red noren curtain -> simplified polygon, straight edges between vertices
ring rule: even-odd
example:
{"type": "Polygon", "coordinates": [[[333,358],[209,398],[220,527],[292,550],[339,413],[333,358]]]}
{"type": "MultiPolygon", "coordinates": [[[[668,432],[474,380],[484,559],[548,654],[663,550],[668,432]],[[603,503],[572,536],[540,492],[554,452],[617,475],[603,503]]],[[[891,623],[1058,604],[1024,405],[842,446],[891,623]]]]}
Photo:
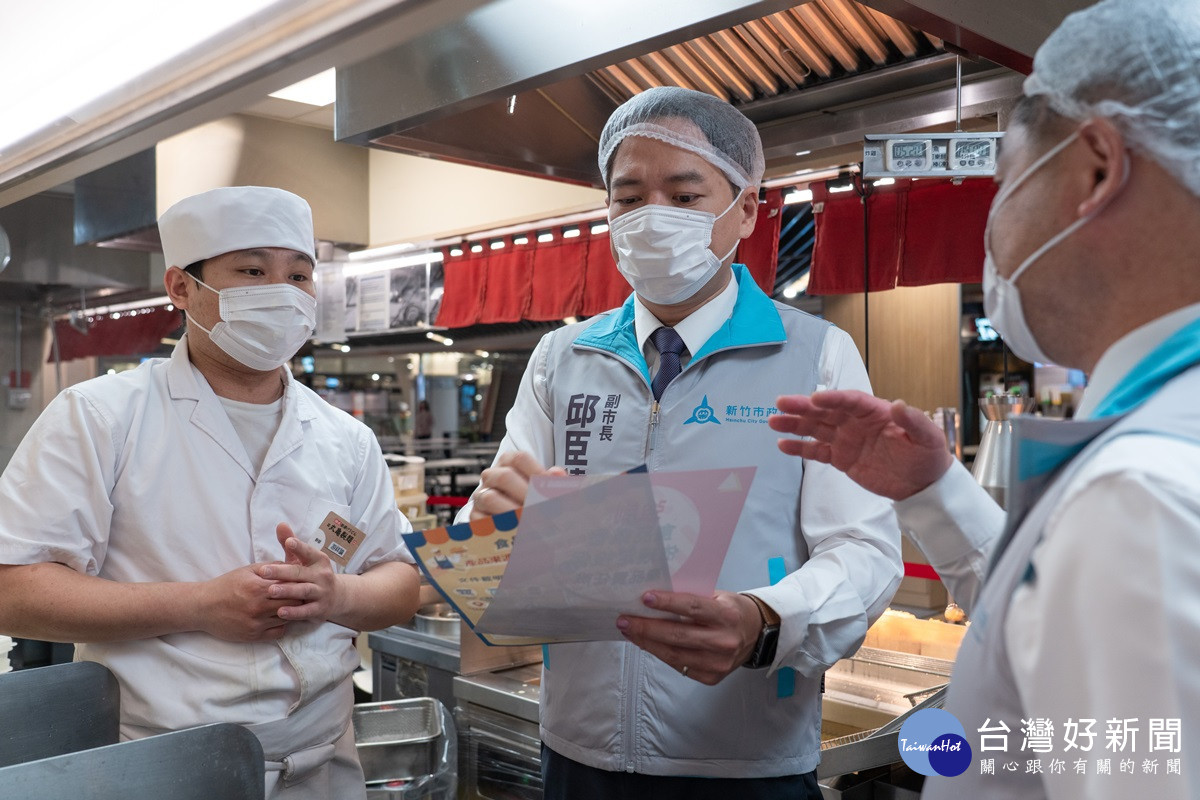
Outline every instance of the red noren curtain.
{"type": "MultiPolygon", "coordinates": [[[[988,211],[997,188],[989,178],[975,178],[956,185],[949,179],[902,181],[892,186],[875,188],[867,200],[870,216],[870,291],[880,291],[900,286],[916,286],[950,282],[964,283],[981,281],[983,258],[983,237],[988,211]]],[[[863,204],[855,192],[830,195],[824,183],[812,187],[816,235],[809,288],[809,294],[841,294],[863,292],[863,204]]]]}
{"type": "MultiPolygon", "coordinates": [[[[93,356],[139,355],[152,352],[158,348],[162,340],[179,329],[183,321],[181,312],[163,307],[139,313],[124,313],[118,319],[106,318],[96,320],[90,324],[86,333],[82,333],[63,320],[54,322],[60,358],[64,361],[93,356]]],[[[47,359],[48,363],[53,361],[54,354],[52,350],[47,359]]]]}
{"type": "Polygon", "coordinates": [[[965,179],[958,187],[947,181],[922,181],[912,185],[908,192],[898,285],[914,286],[953,282],[960,283],[981,282],[984,257],[983,237],[988,212],[997,188],[995,182],[988,178],[965,179]]]}
{"type": "Polygon", "coordinates": [[[531,274],[532,296],[527,318],[534,321],[547,321],[558,320],[578,314],[584,295],[585,267],[587,256],[587,241],[581,238],[540,245],[533,249],[531,274]]]}
{"type": "Polygon", "coordinates": [[[608,232],[590,236],[588,241],[583,301],[579,313],[588,316],[594,315],[622,305],[632,291],[630,286],[618,269],[612,257],[608,232]]]}
{"type": "Polygon", "coordinates": [[[451,328],[467,327],[478,323],[482,314],[487,281],[487,253],[469,254],[459,257],[450,257],[448,248],[444,253],[444,287],[441,305],[435,324],[442,327],[451,328]]]}
{"type": "Polygon", "coordinates": [[[483,305],[478,322],[486,324],[519,322],[526,317],[531,299],[530,267],[533,249],[527,246],[510,246],[500,250],[491,252],[486,259],[486,270],[487,274],[483,305]]]}
{"type": "Polygon", "coordinates": [[[757,221],[753,234],[739,244],[736,260],[746,265],[759,287],[770,297],[774,292],[774,283],[778,260],[778,253],[782,216],[782,189],[773,189],[766,192],[765,201],[759,204],[757,221]]]}

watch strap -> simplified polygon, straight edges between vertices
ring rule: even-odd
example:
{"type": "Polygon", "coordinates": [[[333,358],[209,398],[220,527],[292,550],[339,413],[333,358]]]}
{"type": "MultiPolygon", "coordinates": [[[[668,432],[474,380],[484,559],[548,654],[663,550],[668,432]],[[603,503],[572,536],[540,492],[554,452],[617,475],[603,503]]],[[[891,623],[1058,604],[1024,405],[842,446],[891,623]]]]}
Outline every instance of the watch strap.
{"type": "Polygon", "coordinates": [[[745,667],[755,669],[766,667],[773,663],[777,647],[781,620],[778,614],[759,598],[753,595],[746,594],[755,604],[758,608],[763,622],[758,638],[748,660],[744,663],[745,667]]]}

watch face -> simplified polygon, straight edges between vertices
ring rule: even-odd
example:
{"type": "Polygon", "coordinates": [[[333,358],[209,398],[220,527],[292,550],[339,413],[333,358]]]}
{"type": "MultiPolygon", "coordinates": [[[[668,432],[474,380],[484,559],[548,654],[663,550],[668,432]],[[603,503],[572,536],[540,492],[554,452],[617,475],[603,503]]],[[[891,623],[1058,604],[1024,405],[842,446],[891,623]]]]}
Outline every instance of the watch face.
{"type": "Polygon", "coordinates": [[[753,651],[745,666],[752,668],[760,668],[768,666],[773,663],[776,653],[779,631],[779,625],[765,625],[761,631],[753,651]]]}

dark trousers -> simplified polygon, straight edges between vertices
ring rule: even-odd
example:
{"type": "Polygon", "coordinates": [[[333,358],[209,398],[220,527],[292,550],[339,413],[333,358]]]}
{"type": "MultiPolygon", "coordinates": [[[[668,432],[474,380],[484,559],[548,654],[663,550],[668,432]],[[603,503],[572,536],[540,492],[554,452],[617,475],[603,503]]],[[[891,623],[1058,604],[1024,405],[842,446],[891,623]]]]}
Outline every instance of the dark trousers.
{"type": "Polygon", "coordinates": [[[807,774],[768,778],[745,779],[659,776],[601,770],[581,764],[556,753],[542,744],[542,773],[545,789],[544,800],[821,800],[822,795],[817,783],[815,770],[807,774]]]}

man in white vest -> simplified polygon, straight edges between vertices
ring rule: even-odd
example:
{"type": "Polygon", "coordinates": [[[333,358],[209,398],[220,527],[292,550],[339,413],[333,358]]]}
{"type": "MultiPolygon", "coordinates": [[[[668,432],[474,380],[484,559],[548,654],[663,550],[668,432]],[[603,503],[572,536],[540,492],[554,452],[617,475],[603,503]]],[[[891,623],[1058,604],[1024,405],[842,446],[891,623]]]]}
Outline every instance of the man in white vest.
{"type": "Polygon", "coordinates": [[[529,477],[552,465],[578,474],[615,474],[646,464],[650,471],[755,466],[757,471],[712,597],[654,591],[641,598],[648,607],[684,615],[682,622],[625,615],[612,621],[625,640],[551,645],[543,676],[541,727],[546,800],[821,798],[814,772],[819,760],[822,673],[859,646],[869,625],[883,612],[900,580],[899,534],[889,507],[835,470],[779,454],[766,419],[779,393],[823,387],[870,390],[863,364],[849,336],[821,320],[769,299],[735,257],[737,244],[754,230],[764,160],[757,129],[740,111],[708,94],[662,87],[637,95],[612,113],[600,139],[599,169],[608,191],[611,244],[618,267],[635,292],[622,307],[548,334],[537,346],[523,379],[495,465],[484,473],[468,514],[500,513],[523,504],[529,477]]]}
{"type": "Polygon", "coordinates": [[[165,287],[174,305],[185,312],[189,328],[169,359],[151,359],[129,372],[95,378],[67,389],[52,401],[22,442],[0,479],[0,631],[17,636],[77,644],[76,658],[105,664],[120,682],[121,739],[138,738],[213,722],[245,724],[259,737],[266,757],[266,797],[281,800],[364,799],[365,787],[350,723],[353,700],[351,674],[360,662],[352,636],[407,620],[417,607],[418,576],[400,534],[411,529],[397,509],[388,471],[372,431],[295,381],[286,363],[311,335],[315,324],[313,224],[308,203],[290,192],[264,187],[229,187],[185,198],[167,210],[158,223],[167,265],[165,287]]]}
{"type": "Polygon", "coordinates": [[[780,440],[784,452],[835,465],[861,485],[893,500],[903,529],[909,531],[973,621],[958,656],[946,706],[964,727],[973,757],[963,774],[928,778],[924,798],[1048,798],[1076,800],[1196,798],[1200,789],[1200,362],[1200,5],[1168,0],[1107,0],[1068,17],[1040,48],[1004,141],[997,178],[1001,186],[990,213],[984,281],[986,313],[1015,353],[1028,360],[1077,367],[1091,376],[1075,421],[1017,418],[1006,514],[948,454],[943,436],[919,411],[856,393],[838,392],[781,398],[773,428],[806,438],[780,440]]]}

